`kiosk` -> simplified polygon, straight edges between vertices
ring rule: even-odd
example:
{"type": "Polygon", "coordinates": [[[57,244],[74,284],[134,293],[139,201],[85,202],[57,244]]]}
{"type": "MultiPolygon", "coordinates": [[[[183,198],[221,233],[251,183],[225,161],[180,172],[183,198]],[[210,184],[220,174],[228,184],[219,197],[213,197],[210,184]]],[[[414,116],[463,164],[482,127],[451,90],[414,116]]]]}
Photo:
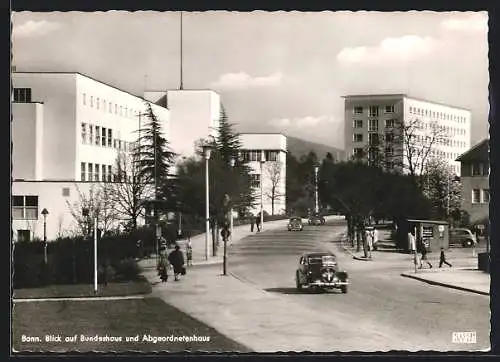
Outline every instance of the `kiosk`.
{"type": "Polygon", "coordinates": [[[415,232],[416,240],[422,239],[427,246],[429,252],[439,252],[442,247],[447,250],[449,246],[449,226],[447,221],[414,219],[407,219],[409,231],[414,230],[415,232]]]}

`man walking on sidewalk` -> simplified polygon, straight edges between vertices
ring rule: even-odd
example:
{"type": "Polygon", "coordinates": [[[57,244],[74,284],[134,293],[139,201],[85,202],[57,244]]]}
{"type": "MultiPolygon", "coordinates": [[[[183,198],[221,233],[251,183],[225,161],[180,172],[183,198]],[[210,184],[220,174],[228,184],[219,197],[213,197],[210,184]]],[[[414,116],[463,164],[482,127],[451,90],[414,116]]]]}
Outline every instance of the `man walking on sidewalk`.
{"type": "Polygon", "coordinates": [[[260,214],[258,214],[255,219],[256,226],[257,228],[257,232],[260,232],[260,214]]]}
{"type": "Polygon", "coordinates": [[[254,231],[254,227],[255,221],[253,214],[251,214],[250,219],[250,230],[253,234],[254,231]]]}
{"type": "Polygon", "coordinates": [[[422,262],[424,261],[429,265],[429,269],[433,267],[431,263],[428,261],[427,256],[427,248],[426,243],[422,240],[420,238],[419,242],[421,251],[421,256],[419,269],[422,269],[422,262]]]}
{"type": "Polygon", "coordinates": [[[445,248],[441,247],[440,256],[439,268],[441,268],[443,264],[445,264],[452,268],[452,265],[447,261],[445,256],[444,249],[445,248]]]}

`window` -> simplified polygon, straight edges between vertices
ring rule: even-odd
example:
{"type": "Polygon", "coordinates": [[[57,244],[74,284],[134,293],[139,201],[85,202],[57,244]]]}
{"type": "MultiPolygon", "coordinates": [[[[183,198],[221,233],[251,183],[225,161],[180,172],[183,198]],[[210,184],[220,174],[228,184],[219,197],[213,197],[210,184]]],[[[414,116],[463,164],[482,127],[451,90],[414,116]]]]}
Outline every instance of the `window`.
{"type": "Polygon", "coordinates": [[[104,148],[106,145],[106,137],[107,133],[106,132],[106,128],[104,127],[102,127],[101,138],[101,144],[104,148]]]}
{"type": "Polygon", "coordinates": [[[93,144],[94,142],[94,127],[93,125],[89,125],[89,138],[88,142],[89,144],[93,144]]]}
{"type": "Polygon", "coordinates": [[[365,157],[364,156],[364,149],[362,148],[354,148],[353,153],[354,157],[359,158],[365,157]]]}
{"type": "Polygon", "coordinates": [[[110,102],[109,105],[109,113],[112,113],[112,102],[110,102]]]}
{"type": "Polygon", "coordinates": [[[110,129],[108,129],[107,138],[107,145],[108,147],[112,147],[112,130],[110,129]]]}
{"type": "Polygon", "coordinates": [[[119,111],[119,115],[122,116],[122,106],[120,106],[119,111]]]}
{"type": "Polygon", "coordinates": [[[94,178],[93,168],[93,164],[91,163],[89,163],[88,166],[88,176],[87,181],[92,181],[94,178]]]}
{"type": "Polygon", "coordinates": [[[95,164],[95,169],[94,180],[96,181],[100,181],[100,169],[99,164],[95,164]]]}
{"type": "Polygon", "coordinates": [[[83,104],[84,105],[86,105],[86,93],[83,93],[83,98],[82,96],[83,104]]]}
{"type": "Polygon", "coordinates": [[[104,99],[103,101],[103,111],[106,112],[107,108],[107,103],[104,99]]]}
{"type": "Polygon", "coordinates": [[[82,123],[81,126],[81,142],[84,144],[88,143],[87,142],[87,136],[88,138],[87,131],[87,125],[86,123],[82,123]]]}
{"type": "Polygon", "coordinates": [[[394,128],[395,120],[393,119],[387,119],[389,120],[385,120],[385,128],[394,128]]]}
{"type": "Polygon", "coordinates": [[[100,104],[100,101],[98,97],[96,100],[96,107],[99,111],[100,104]]]}
{"type": "Polygon", "coordinates": [[[480,176],[481,174],[479,164],[475,163],[471,163],[471,175],[474,176],[480,176]]]}
{"type": "Polygon", "coordinates": [[[118,140],[118,149],[121,150],[122,148],[122,141],[120,140],[118,140]]]}
{"type": "Polygon", "coordinates": [[[490,202],[490,198],[489,189],[483,189],[482,192],[482,203],[488,203],[490,202]]]}
{"type": "Polygon", "coordinates": [[[251,150],[253,151],[249,151],[248,157],[248,161],[261,161],[262,154],[261,151],[257,150],[251,150]]]}
{"type": "Polygon", "coordinates": [[[65,197],[69,197],[70,195],[70,188],[66,187],[63,187],[62,190],[62,196],[65,197]]]}
{"type": "Polygon", "coordinates": [[[116,103],[115,105],[115,115],[119,114],[118,113],[118,107],[116,103]]]}
{"type": "Polygon", "coordinates": [[[31,94],[31,88],[14,88],[13,92],[14,94],[14,102],[17,103],[31,103],[32,99],[31,94]]]}
{"type": "Polygon", "coordinates": [[[38,219],[38,196],[13,196],[12,203],[13,201],[12,207],[12,211],[13,219],[36,220],[38,219]]]}
{"type": "Polygon", "coordinates": [[[278,161],[278,151],[265,151],[265,159],[268,161],[278,161]]]}
{"type": "Polygon", "coordinates": [[[102,173],[101,171],[102,177],[102,181],[106,183],[107,177],[106,173],[107,169],[106,165],[102,164],[104,165],[101,165],[102,173]]]}
{"type": "Polygon", "coordinates": [[[85,162],[81,162],[81,181],[86,181],[86,164],[85,162]]]}
{"type": "Polygon", "coordinates": [[[356,142],[363,142],[363,134],[362,134],[357,133],[353,134],[353,141],[356,142]]]}
{"type": "Polygon", "coordinates": [[[113,166],[109,165],[107,166],[108,170],[107,174],[108,182],[111,182],[112,180],[112,167],[113,166]]]}
{"type": "Polygon", "coordinates": [[[385,137],[386,138],[386,142],[394,142],[394,133],[390,132],[392,133],[387,133],[385,137]]]}
{"type": "Polygon", "coordinates": [[[260,186],[260,174],[250,174],[250,181],[251,187],[255,188],[259,188],[260,186]]]}
{"type": "Polygon", "coordinates": [[[369,109],[369,115],[370,117],[374,117],[378,116],[379,112],[377,111],[379,111],[378,106],[370,106],[369,109]]]}
{"type": "Polygon", "coordinates": [[[95,145],[100,145],[101,141],[100,142],[101,138],[100,128],[99,126],[95,126],[95,145]]]}
{"type": "Polygon", "coordinates": [[[370,119],[369,122],[369,131],[378,131],[378,120],[376,119],[370,119]]]}
{"type": "Polygon", "coordinates": [[[368,140],[370,145],[375,145],[375,146],[379,144],[379,134],[377,133],[371,133],[367,136],[369,136],[368,140]]]}
{"type": "Polygon", "coordinates": [[[363,114],[363,107],[357,106],[355,107],[354,108],[354,113],[357,114],[363,114]]]}
{"type": "Polygon", "coordinates": [[[18,229],[17,232],[17,241],[20,242],[27,242],[31,241],[31,232],[30,230],[22,229],[18,229]]]}
{"type": "Polygon", "coordinates": [[[90,98],[90,106],[93,107],[94,101],[94,99],[92,95],[90,98]]]}
{"type": "Polygon", "coordinates": [[[385,113],[394,113],[394,105],[386,105],[385,108],[385,113]]]}
{"type": "Polygon", "coordinates": [[[472,203],[480,203],[480,190],[478,189],[473,189],[472,192],[472,203]]]}
{"type": "Polygon", "coordinates": [[[363,128],[363,120],[354,120],[353,123],[353,128],[363,128]]]}

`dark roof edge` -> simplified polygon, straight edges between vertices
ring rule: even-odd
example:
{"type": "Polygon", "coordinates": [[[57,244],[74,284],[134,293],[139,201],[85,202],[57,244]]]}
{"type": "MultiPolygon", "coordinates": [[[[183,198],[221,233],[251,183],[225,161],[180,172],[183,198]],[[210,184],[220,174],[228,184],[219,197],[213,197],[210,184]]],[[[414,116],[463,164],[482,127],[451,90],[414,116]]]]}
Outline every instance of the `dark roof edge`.
{"type": "Polygon", "coordinates": [[[461,161],[463,157],[464,157],[471,153],[477,149],[481,147],[482,147],[485,142],[489,142],[489,138],[486,138],[479,142],[468,150],[460,155],[455,161],[461,161]]]}

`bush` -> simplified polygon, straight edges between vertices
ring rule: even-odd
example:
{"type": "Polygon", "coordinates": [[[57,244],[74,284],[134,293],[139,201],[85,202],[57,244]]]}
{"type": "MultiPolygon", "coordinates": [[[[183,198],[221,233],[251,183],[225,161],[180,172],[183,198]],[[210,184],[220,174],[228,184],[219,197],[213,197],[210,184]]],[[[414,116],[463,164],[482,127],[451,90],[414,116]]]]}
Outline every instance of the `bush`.
{"type": "Polygon", "coordinates": [[[126,280],[135,280],[140,273],[140,269],[135,259],[129,258],[128,259],[120,260],[115,264],[114,269],[118,278],[126,280]]]}

